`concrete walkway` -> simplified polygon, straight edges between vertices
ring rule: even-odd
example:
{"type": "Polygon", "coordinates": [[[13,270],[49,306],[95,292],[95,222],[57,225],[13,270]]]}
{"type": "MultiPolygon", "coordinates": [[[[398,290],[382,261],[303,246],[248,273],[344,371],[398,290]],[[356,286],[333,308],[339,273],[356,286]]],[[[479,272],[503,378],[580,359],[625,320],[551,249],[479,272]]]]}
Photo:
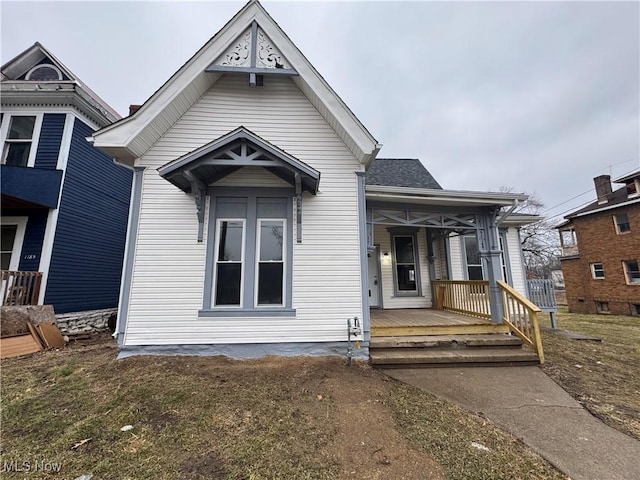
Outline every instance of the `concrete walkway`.
{"type": "Polygon", "coordinates": [[[407,369],[385,369],[384,373],[398,380],[448,400],[468,410],[478,412],[517,437],[561,471],[575,480],[640,480],[640,442],[606,425],[588,412],[536,366],[528,367],[425,368],[407,369]]]}

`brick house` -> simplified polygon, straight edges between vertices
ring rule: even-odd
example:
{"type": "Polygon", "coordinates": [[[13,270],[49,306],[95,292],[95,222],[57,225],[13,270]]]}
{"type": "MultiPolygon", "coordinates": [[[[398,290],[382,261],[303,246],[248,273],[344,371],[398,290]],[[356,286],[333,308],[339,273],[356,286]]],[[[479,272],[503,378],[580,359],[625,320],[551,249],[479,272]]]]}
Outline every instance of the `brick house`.
{"type": "Polygon", "coordinates": [[[623,186],[613,190],[610,176],[602,175],[594,179],[597,200],[565,217],[566,222],[557,227],[560,233],[562,251],[561,264],[564,276],[569,310],[576,313],[589,313],[629,315],[640,315],[640,169],[613,181],[623,186]]]}

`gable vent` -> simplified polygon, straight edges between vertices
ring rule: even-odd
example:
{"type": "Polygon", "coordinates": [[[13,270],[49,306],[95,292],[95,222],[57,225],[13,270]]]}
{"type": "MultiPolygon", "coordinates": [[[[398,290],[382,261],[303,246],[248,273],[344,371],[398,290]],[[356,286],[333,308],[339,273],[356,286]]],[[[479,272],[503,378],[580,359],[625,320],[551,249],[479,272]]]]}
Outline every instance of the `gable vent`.
{"type": "Polygon", "coordinates": [[[53,65],[49,64],[40,64],[31,69],[26,75],[25,78],[26,80],[37,81],[59,81],[63,79],[62,72],[58,68],[53,65]]]}

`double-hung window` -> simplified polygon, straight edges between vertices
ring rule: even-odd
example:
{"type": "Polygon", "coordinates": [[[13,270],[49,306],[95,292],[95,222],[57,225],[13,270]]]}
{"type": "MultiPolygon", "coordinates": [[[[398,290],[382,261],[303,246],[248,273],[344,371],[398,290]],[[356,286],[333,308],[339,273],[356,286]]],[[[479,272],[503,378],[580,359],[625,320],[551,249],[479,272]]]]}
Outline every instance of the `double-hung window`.
{"type": "Polygon", "coordinates": [[[257,238],[257,254],[256,297],[255,302],[257,306],[283,306],[284,298],[284,264],[286,219],[258,219],[257,238]]]}
{"type": "Polygon", "coordinates": [[[631,231],[630,224],[627,213],[622,214],[614,215],[614,222],[617,234],[622,234],[627,233],[631,231]]]}
{"type": "Polygon", "coordinates": [[[484,280],[484,270],[482,264],[478,243],[477,235],[468,235],[463,237],[464,239],[465,254],[467,269],[467,280],[484,280]]]}
{"type": "Polygon", "coordinates": [[[28,164],[32,146],[36,120],[36,116],[24,116],[12,115],[9,120],[9,124],[2,155],[2,163],[8,165],[26,167],[28,164]]]}
{"type": "Polygon", "coordinates": [[[605,275],[604,268],[602,263],[597,262],[595,263],[591,263],[591,268],[592,278],[595,279],[604,279],[605,275]]]}
{"type": "Polygon", "coordinates": [[[215,271],[215,306],[241,306],[243,297],[243,275],[245,235],[245,219],[217,219],[217,229],[215,271]]]}
{"type": "Polygon", "coordinates": [[[626,283],[632,285],[640,285],[640,268],[638,260],[627,260],[623,262],[623,267],[626,280],[626,283]]]}

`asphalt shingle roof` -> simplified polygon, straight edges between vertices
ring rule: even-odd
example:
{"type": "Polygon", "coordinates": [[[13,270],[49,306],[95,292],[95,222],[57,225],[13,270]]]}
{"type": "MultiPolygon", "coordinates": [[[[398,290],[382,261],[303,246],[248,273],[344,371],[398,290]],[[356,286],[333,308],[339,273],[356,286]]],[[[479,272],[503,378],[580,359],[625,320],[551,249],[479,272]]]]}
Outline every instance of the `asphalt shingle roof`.
{"type": "Polygon", "coordinates": [[[418,188],[437,189],[443,189],[440,185],[418,159],[402,159],[376,158],[370,166],[366,174],[366,185],[377,185],[418,188]]]}
{"type": "Polygon", "coordinates": [[[571,218],[581,214],[588,213],[588,212],[598,210],[602,208],[609,207],[625,203],[630,200],[627,194],[626,186],[614,191],[609,195],[607,203],[603,204],[599,204],[597,200],[584,207],[565,216],[565,218],[571,218]]]}

